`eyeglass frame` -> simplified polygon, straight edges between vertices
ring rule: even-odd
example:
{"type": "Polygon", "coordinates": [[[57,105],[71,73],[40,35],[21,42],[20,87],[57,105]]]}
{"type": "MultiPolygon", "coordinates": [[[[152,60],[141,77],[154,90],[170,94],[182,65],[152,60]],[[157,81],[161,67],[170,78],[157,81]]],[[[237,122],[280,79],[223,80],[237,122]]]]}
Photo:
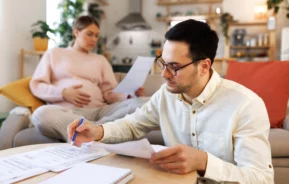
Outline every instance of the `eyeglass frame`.
{"type": "Polygon", "coordinates": [[[156,56],[155,61],[158,67],[163,71],[168,68],[166,67],[169,66],[174,70],[175,74],[174,74],[169,70],[168,69],[169,73],[170,73],[174,76],[178,75],[177,74],[177,70],[178,71],[190,65],[191,64],[199,62],[200,60],[204,60],[206,58],[202,58],[195,61],[193,61],[180,67],[174,67],[171,63],[167,63],[163,62],[160,60],[158,59],[161,58],[162,55],[158,55],[160,56],[156,56]],[[163,68],[162,69],[158,63],[158,61],[163,64],[163,68]]]}

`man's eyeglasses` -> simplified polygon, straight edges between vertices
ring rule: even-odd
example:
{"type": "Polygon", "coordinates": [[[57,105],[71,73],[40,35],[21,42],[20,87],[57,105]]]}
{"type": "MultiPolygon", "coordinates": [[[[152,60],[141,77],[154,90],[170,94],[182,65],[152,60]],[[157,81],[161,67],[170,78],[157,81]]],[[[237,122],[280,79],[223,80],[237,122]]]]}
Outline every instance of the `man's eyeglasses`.
{"type": "MultiPolygon", "coordinates": [[[[162,55],[158,56],[155,59],[156,62],[158,67],[163,71],[165,68],[174,76],[176,76],[178,70],[182,69],[191,64],[196,63],[196,61],[193,61],[180,67],[174,67],[172,64],[168,63],[164,63],[166,62],[162,61],[161,56],[162,55]]],[[[203,59],[198,59],[200,60],[196,60],[199,61],[203,59]]]]}

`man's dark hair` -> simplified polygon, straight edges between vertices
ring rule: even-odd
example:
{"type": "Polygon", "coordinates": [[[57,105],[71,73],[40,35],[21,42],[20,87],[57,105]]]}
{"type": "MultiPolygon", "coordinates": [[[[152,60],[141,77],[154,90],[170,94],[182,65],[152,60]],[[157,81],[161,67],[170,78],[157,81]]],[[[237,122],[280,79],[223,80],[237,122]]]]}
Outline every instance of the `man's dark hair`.
{"type": "Polygon", "coordinates": [[[182,41],[188,44],[189,46],[190,53],[192,60],[196,62],[201,59],[209,58],[211,61],[211,65],[213,64],[214,58],[215,58],[219,40],[217,35],[216,32],[209,27],[208,24],[198,21],[191,19],[184,21],[177,24],[168,31],[166,32],[165,37],[167,40],[172,41],[182,41]]]}

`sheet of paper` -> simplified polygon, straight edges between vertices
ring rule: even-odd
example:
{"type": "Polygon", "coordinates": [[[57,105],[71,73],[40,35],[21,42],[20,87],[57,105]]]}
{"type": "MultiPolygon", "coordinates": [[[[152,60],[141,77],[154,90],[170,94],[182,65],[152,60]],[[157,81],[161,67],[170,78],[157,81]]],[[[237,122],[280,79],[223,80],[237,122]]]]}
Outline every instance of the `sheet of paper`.
{"type": "Polygon", "coordinates": [[[56,184],[61,183],[74,184],[78,184],[82,183],[87,184],[93,184],[97,183],[104,184],[121,183],[125,177],[132,177],[132,173],[130,169],[128,169],[113,167],[103,165],[86,163],[81,163],[83,164],[78,164],[71,169],[68,170],[60,174],[42,182],[39,184],[56,184]]]}
{"type": "Polygon", "coordinates": [[[98,147],[100,147],[106,149],[107,151],[123,155],[138,157],[143,158],[150,159],[151,155],[151,154],[155,152],[150,144],[147,139],[140,139],[142,140],[126,142],[117,144],[106,144],[97,142],[93,144],[93,146],[98,147]]]}
{"type": "Polygon", "coordinates": [[[10,184],[15,182],[20,181],[24,179],[32,177],[38,175],[42,174],[48,171],[46,170],[40,169],[38,170],[28,171],[23,175],[16,177],[14,177],[11,179],[6,180],[1,182],[0,180],[0,183],[3,184],[10,184]]]}
{"type": "Polygon", "coordinates": [[[38,174],[43,173],[49,171],[46,169],[36,168],[28,164],[21,162],[19,162],[17,155],[15,156],[5,157],[0,159],[0,183],[4,182],[6,180],[15,179],[13,178],[24,177],[22,176],[28,177],[36,173],[38,174]]]}
{"type": "Polygon", "coordinates": [[[66,145],[58,146],[54,147],[50,147],[33,151],[20,154],[19,155],[19,162],[23,162],[28,163],[36,167],[52,170],[55,168],[74,163],[89,159],[92,160],[93,158],[100,157],[104,156],[108,154],[105,150],[101,149],[97,149],[90,147],[81,147],[81,148],[73,146],[72,146],[68,144],[66,145]]]}
{"type": "Polygon", "coordinates": [[[125,77],[114,90],[114,92],[121,92],[125,94],[128,94],[132,96],[135,96],[135,91],[141,87],[144,83],[150,70],[152,67],[154,60],[154,58],[152,57],[141,57],[139,56],[125,77]]]}
{"type": "Polygon", "coordinates": [[[154,151],[154,152],[158,152],[168,148],[168,147],[160,145],[151,145],[154,151]]]}

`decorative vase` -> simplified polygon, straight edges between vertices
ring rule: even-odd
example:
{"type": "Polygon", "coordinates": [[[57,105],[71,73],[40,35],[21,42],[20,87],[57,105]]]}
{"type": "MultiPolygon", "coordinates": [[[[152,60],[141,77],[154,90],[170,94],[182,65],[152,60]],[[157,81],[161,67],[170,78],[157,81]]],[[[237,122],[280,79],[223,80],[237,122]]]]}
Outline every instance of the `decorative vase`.
{"type": "Polygon", "coordinates": [[[33,37],[35,38],[33,38],[34,46],[34,50],[37,51],[46,51],[48,48],[48,38],[33,37]]]}

